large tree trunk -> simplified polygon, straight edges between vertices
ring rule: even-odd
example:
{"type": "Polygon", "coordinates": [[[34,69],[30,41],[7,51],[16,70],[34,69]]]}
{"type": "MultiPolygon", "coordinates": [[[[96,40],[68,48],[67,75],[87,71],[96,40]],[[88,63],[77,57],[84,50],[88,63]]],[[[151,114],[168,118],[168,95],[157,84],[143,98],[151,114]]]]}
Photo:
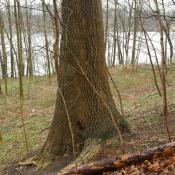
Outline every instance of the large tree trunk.
{"type": "Polygon", "coordinates": [[[122,117],[117,110],[114,103],[110,90],[107,73],[107,69],[105,61],[104,36],[103,29],[101,0],[62,0],[62,11],[63,29],[61,45],[60,73],[59,82],[58,82],[60,90],[58,90],[54,117],[51,126],[47,139],[43,147],[39,158],[41,161],[48,160],[52,160],[57,156],[72,152],[72,136],[74,137],[75,149],[76,152],[83,151],[85,147],[91,147],[94,142],[94,146],[109,135],[114,133],[114,121],[117,123],[115,127],[121,128],[122,117]],[[70,118],[73,134],[70,132],[69,117],[70,118]]]}

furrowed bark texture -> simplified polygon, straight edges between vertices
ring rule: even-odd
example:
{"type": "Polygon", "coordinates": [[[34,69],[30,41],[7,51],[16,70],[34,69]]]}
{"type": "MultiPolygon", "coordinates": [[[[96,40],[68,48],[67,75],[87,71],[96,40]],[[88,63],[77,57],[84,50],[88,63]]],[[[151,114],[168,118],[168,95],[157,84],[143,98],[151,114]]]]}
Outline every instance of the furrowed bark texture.
{"type": "MultiPolygon", "coordinates": [[[[100,140],[112,133],[114,129],[112,121],[110,117],[109,108],[111,111],[119,127],[122,118],[115,106],[110,90],[107,73],[107,69],[105,61],[104,37],[103,29],[101,0],[62,0],[62,19],[63,27],[62,31],[60,69],[60,76],[58,82],[61,92],[64,97],[69,114],[74,135],[75,147],[78,153],[89,140],[91,146],[92,139],[96,145],[96,140],[100,140]],[[104,106],[103,99],[109,107],[108,110],[105,104],[104,106]]],[[[58,90],[54,117],[51,126],[48,137],[42,149],[40,156],[40,160],[49,159],[53,160],[55,156],[62,155],[68,152],[72,151],[72,146],[71,135],[68,123],[68,119],[63,101],[59,91],[58,90]]]]}

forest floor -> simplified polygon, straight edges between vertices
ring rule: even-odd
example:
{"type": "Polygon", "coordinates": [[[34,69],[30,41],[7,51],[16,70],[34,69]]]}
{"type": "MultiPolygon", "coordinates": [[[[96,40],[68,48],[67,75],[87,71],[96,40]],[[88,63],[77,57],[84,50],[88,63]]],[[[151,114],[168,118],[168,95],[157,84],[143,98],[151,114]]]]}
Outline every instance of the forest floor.
{"type": "MultiPolygon", "coordinates": [[[[22,104],[22,112],[20,106],[18,80],[10,79],[8,81],[8,96],[0,95],[0,132],[2,135],[3,140],[0,144],[0,174],[4,175],[16,172],[16,174],[22,174],[22,171],[19,166],[16,166],[17,162],[21,161],[25,158],[36,154],[40,149],[46,138],[51,121],[53,116],[56,97],[56,77],[53,76],[50,84],[46,75],[41,77],[36,77],[30,81],[24,77],[24,91],[25,97],[22,104]],[[27,148],[26,143],[22,118],[24,119],[27,136],[27,148]]],[[[123,134],[124,146],[126,154],[133,153],[139,153],[149,148],[168,142],[168,140],[164,125],[163,114],[163,100],[158,94],[154,82],[154,78],[150,66],[145,66],[145,65],[138,68],[137,72],[133,73],[129,70],[124,72],[121,67],[110,69],[110,72],[121,94],[125,117],[129,124],[131,133],[123,134]]],[[[167,82],[167,91],[169,115],[168,122],[170,129],[172,140],[175,140],[175,132],[174,134],[175,126],[175,80],[175,67],[168,67],[167,82]]],[[[99,160],[116,155],[121,155],[121,151],[119,143],[116,138],[111,138],[108,143],[100,152],[100,153],[91,159],[91,161],[95,160],[99,160]]],[[[120,110],[119,98],[116,90],[111,81],[110,83],[114,100],[119,110],[120,110]]],[[[160,79],[158,79],[160,88],[163,88],[161,86],[160,79]]],[[[2,83],[2,88],[4,88],[3,81],[2,83]]]]}

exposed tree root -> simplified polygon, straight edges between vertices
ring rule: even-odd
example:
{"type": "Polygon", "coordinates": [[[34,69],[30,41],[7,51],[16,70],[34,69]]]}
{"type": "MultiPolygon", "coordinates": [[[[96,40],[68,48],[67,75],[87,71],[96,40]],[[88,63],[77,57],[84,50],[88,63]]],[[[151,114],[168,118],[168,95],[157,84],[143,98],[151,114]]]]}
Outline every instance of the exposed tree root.
{"type": "Polygon", "coordinates": [[[99,139],[98,141],[95,137],[94,139],[89,139],[85,141],[84,147],[81,152],[78,156],[75,161],[72,162],[67,166],[63,169],[62,170],[59,174],[62,174],[62,172],[66,172],[70,170],[71,169],[75,171],[75,173],[79,166],[80,166],[84,164],[87,164],[91,158],[99,152],[101,148],[101,143],[103,142],[99,139]]]}
{"type": "Polygon", "coordinates": [[[171,143],[165,144],[148,150],[141,154],[131,155],[121,157],[117,157],[110,159],[108,159],[91,163],[89,164],[79,166],[76,168],[69,167],[69,166],[65,169],[58,173],[58,175],[69,175],[73,174],[90,175],[94,175],[104,173],[102,172],[114,171],[123,167],[134,164],[142,162],[146,160],[150,160],[158,156],[162,155],[166,155],[170,153],[174,152],[175,148],[175,142],[173,142],[171,143]]]}
{"type": "MultiPolygon", "coordinates": [[[[100,150],[102,146],[105,142],[104,139],[102,142],[102,139],[92,138],[94,139],[90,138],[92,139],[87,139],[84,144],[84,146],[82,150],[75,160],[71,162],[65,167],[61,170],[64,171],[66,171],[65,172],[71,169],[77,169],[77,167],[81,166],[81,165],[89,163],[90,159],[97,154],[100,150]]],[[[18,166],[22,166],[26,167],[26,166],[30,167],[34,166],[36,168],[34,168],[35,170],[31,172],[33,173],[35,172],[40,174],[40,170],[41,172],[43,171],[51,166],[52,168],[52,163],[54,164],[54,162],[52,162],[46,160],[43,162],[35,161],[36,159],[36,157],[32,157],[27,159],[23,162],[18,163],[18,166]]],[[[62,160],[60,157],[60,164],[62,164],[62,160]]],[[[61,165],[56,166],[56,165],[53,166],[58,167],[61,165]]]]}

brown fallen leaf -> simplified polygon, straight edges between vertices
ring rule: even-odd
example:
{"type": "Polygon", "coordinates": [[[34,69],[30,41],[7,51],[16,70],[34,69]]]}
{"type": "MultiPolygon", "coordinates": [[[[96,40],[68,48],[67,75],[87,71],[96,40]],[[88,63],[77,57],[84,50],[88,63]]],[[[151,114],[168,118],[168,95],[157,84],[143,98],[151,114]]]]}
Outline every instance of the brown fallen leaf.
{"type": "Polygon", "coordinates": [[[154,172],[159,172],[160,170],[160,166],[159,162],[155,162],[155,163],[149,166],[148,169],[149,171],[154,172]]]}
{"type": "Polygon", "coordinates": [[[120,168],[124,166],[125,164],[120,160],[116,160],[118,161],[114,162],[114,164],[116,168],[120,168]]]}
{"type": "Polygon", "coordinates": [[[163,152],[162,156],[168,157],[166,156],[170,157],[168,156],[173,156],[174,152],[174,148],[168,148],[163,152]]]}

